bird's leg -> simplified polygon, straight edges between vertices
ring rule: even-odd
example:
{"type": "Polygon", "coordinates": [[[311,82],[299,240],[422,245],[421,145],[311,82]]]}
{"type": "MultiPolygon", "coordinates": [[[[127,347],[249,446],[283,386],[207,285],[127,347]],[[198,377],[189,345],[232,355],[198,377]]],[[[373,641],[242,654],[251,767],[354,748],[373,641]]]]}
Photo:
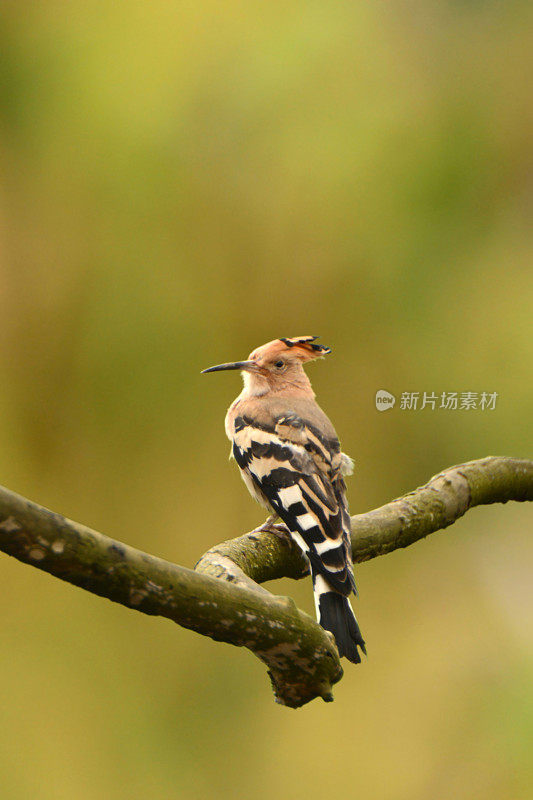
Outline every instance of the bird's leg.
{"type": "Polygon", "coordinates": [[[288,529],[284,523],[275,524],[275,520],[279,519],[278,514],[272,513],[262,525],[256,528],[253,531],[249,532],[253,534],[265,532],[269,532],[273,533],[277,535],[289,535],[288,529]]]}
{"type": "Polygon", "coordinates": [[[273,512],[262,525],[254,529],[251,533],[255,533],[266,532],[270,531],[278,517],[279,516],[273,512]]]}

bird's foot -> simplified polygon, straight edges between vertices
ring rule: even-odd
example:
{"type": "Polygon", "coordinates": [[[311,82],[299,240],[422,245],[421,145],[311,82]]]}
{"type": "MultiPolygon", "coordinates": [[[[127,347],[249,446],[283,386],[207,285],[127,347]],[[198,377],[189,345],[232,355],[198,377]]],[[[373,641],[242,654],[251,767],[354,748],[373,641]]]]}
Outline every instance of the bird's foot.
{"type": "Polygon", "coordinates": [[[271,515],[263,524],[249,533],[254,534],[268,532],[279,536],[283,538],[290,535],[288,528],[284,523],[275,523],[275,520],[279,518],[275,515],[271,515]]]}

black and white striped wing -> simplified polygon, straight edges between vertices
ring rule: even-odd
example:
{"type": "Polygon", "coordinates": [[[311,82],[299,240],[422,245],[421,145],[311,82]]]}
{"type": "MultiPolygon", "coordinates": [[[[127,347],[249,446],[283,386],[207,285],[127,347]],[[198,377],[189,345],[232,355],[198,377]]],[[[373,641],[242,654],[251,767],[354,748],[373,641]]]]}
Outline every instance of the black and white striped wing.
{"type": "Polygon", "coordinates": [[[247,482],[251,481],[260,497],[264,498],[289,529],[293,538],[308,557],[313,572],[323,576],[331,588],[346,596],[356,590],[351,566],[350,521],[345,495],[344,483],[339,469],[331,466],[333,457],[340,463],[339,449],[331,454],[322,440],[317,438],[316,432],[307,428],[305,422],[294,416],[273,422],[272,427],[254,425],[252,420],[242,417],[236,417],[233,440],[233,454],[247,482]]]}

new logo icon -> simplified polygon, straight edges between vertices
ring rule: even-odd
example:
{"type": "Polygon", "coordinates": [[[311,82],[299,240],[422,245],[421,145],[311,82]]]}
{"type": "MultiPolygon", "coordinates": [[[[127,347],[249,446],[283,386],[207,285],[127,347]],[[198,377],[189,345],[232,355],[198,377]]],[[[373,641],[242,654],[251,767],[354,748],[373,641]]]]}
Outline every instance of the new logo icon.
{"type": "Polygon", "coordinates": [[[383,389],[376,391],[375,402],[377,411],[385,411],[393,408],[395,404],[396,400],[395,396],[387,391],[383,389]]]}

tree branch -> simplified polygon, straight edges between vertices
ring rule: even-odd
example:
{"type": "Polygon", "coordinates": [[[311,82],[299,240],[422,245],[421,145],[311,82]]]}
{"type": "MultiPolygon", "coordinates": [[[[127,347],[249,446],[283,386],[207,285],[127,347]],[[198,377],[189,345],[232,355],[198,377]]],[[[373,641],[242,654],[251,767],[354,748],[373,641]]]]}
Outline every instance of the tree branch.
{"type": "MultiPolygon", "coordinates": [[[[506,457],[488,457],[449,468],[436,475],[425,485],[372,511],[352,516],[352,556],[354,562],[359,563],[407,546],[452,524],[474,506],[511,501],[533,501],[533,461],[506,457]]],[[[241,573],[258,583],[285,577],[300,579],[309,574],[308,564],[300,550],[289,537],[270,532],[258,534],[252,532],[214,546],[199,560],[196,569],[239,583],[241,573]]]]}
{"type": "MultiPolygon", "coordinates": [[[[118,542],[0,487],[0,549],[12,556],[82,588],[143,613],[162,616],[213,639],[247,647],[268,666],[277,701],[296,708],[317,697],[332,701],[332,685],[343,676],[333,638],[288,598],[274,596],[257,584],[279,577],[302,578],[307,572],[307,565],[299,550],[284,533],[247,534],[211,548],[199,561],[194,572],[118,542]]],[[[492,457],[449,468],[418,489],[378,509],[352,517],[353,561],[363,561],[408,545],[451,524],[473,506],[497,502],[533,500],[533,461],[492,457]]]]}
{"type": "Polygon", "coordinates": [[[91,592],[146,614],[167,617],[180,625],[217,640],[247,647],[268,666],[276,697],[281,704],[297,707],[318,696],[332,701],[332,686],[343,674],[333,640],[313,619],[298,609],[290,598],[276,597],[268,592],[235,585],[163,560],[123,544],[40,506],[0,486],[0,549],[17,559],[91,592]]]}

